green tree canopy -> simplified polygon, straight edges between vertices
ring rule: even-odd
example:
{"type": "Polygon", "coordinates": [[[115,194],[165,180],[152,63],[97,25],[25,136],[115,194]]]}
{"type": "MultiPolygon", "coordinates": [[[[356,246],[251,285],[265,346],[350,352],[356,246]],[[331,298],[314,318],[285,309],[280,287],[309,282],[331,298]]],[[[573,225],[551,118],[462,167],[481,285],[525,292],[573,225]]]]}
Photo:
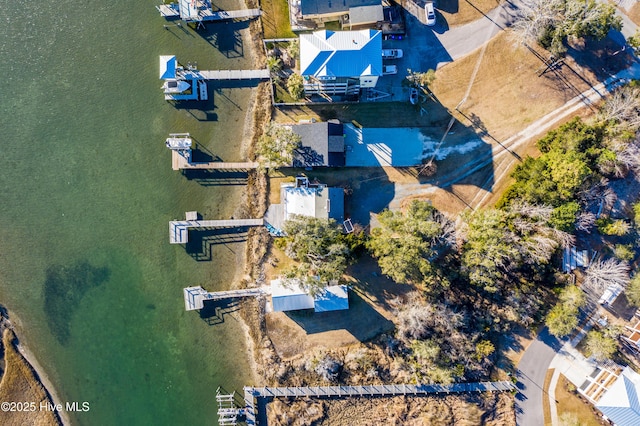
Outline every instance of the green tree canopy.
{"type": "Polygon", "coordinates": [[[294,100],[299,100],[302,96],[304,92],[303,80],[302,76],[296,73],[292,73],[288,78],[286,83],[287,89],[294,100]]]}
{"type": "Polygon", "coordinates": [[[593,356],[598,361],[604,361],[611,358],[617,349],[617,345],[616,341],[613,337],[609,336],[602,332],[595,330],[588,331],[586,338],[585,349],[588,356],[593,356]]]}
{"type": "Polygon", "coordinates": [[[301,137],[292,131],[290,127],[283,126],[270,123],[259,140],[257,148],[259,159],[264,166],[275,168],[290,165],[293,160],[293,153],[301,145],[301,137]]]}
{"type": "Polygon", "coordinates": [[[398,283],[426,284],[433,279],[434,273],[433,261],[444,254],[454,241],[454,224],[445,217],[427,202],[414,200],[405,213],[386,210],[377,217],[380,225],[372,230],[368,246],[373,256],[377,258],[382,272],[398,283]]]}
{"type": "Polygon", "coordinates": [[[285,222],[283,229],[286,234],[284,238],[285,251],[289,257],[299,262],[284,273],[287,278],[296,278],[300,280],[303,286],[311,294],[315,294],[327,285],[329,281],[340,280],[347,266],[349,250],[346,244],[342,241],[340,228],[333,219],[320,219],[296,215],[285,222]]]}

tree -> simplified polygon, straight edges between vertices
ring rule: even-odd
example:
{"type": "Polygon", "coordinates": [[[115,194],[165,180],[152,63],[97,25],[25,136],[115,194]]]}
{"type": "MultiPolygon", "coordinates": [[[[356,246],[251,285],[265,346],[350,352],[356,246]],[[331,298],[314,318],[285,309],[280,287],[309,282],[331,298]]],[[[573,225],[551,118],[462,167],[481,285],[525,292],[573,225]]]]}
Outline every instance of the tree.
{"type": "Polygon", "coordinates": [[[368,246],[373,256],[377,258],[380,267],[383,273],[399,283],[427,284],[433,279],[434,273],[433,262],[444,254],[455,242],[455,235],[454,224],[427,202],[414,200],[409,206],[406,212],[383,211],[378,217],[380,225],[372,230],[368,246]]]}
{"type": "Polygon", "coordinates": [[[607,100],[599,112],[599,119],[606,122],[611,121],[620,123],[633,129],[640,127],[640,87],[625,85],[614,92],[607,100]]]}
{"type": "Polygon", "coordinates": [[[284,239],[285,251],[289,257],[298,261],[298,264],[285,271],[285,277],[298,279],[309,294],[314,295],[327,286],[330,281],[340,280],[347,266],[349,252],[348,248],[340,238],[340,229],[333,219],[320,219],[303,216],[295,215],[285,222],[283,229],[286,235],[284,239]]]}
{"type": "Polygon", "coordinates": [[[501,282],[505,281],[506,275],[522,264],[522,256],[514,241],[515,237],[513,233],[504,231],[508,229],[506,212],[489,208],[488,210],[480,210],[466,217],[469,229],[467,235],[462,254],[462,266],[472,284],[482,287],[485,291],[496,292],[501,282]]]}
{"type": "Polygon", "coordinates": [[[291,165],[294,151],[301,145],[301,137],[292,131],[290,127],[283,126],[270,123],[259,140],[257,148],[259,159],[264,166],[274,168],[291,165]]]}
{"type": "Polygon", "coordinates": [[[579,309],[583,307],[586,303],[586,298],[583,292],[577,286],[573,285],[567,287],[560,293],[559,302],[551,309],[546,318],[545,323],[549,329],[550,333],[558,337],[563,337],[569,334],[578,324],[578,315],[579,309]]]}
{"type": "Polygon", "coordinates": [[[566,50],[564,43],[568,37],[592,37],[599,40],[605,38],[610,28],[620,30],[622,25],[621,19],[615,15],[615,9],[612,5],[600,3],[595,0],[525,0],[519,8],[519,12],[515,19],[513,26],[516,39],[519,43],[526,45],[536,42],[548,49],[555,54],[563,54],[566,50]]]}
{"type": "Polygon", "coordinates": [[[426,87],[430,85],[435,81],[436,77],[435,71],[432,69],[430,69],[425,72],[415,72],[408,68],[407,73],[408,71],[407,79],[411,84],[417,86],[426,87]]]}
{"type": "Polygon", "coordinates": [[[292,97],[296,100],[299,100],[302,96],[304,92],[303,79],[299,74],[293,73],[288,77],[287,82],[287,89],[292,97]]]}
{"type": "Polygon", "coordinates": [[[637,307],[640,307],[640,273],[636,273],[629,283],[625,291],[626,296],[629,301],[632,304],[637,307]]]}
{"type": "Polygon", "coordinates": [[[591,357],[600,362],[610,359],[617,350],[616,340],[612,337],[608,336],[601,332],[596,330],[592,330],[587,333],[585,347],[587,356],[591,357]]]}
{"type": "Polygon", "coordinates": [[[550,333],[558,337],[563,337],[569,334],[578,324],[578,320],[575,312],[561,304],[557,304],[550,311],[546,318],[545,323],[549,329],[550,333]]]}
{"type": "Polygon", "coordinates": [[[283,67],[283,63],[281,59],[279,57],[275,56],[268,56],[267,59],[267,66],[269,70],[272,74],[277,74],[281,71],[283,67]]]}
{"type": "Polygon", "coordinates": [[[614,259],[609,259],[605,261],[597,261],[591,264],[587,269],[585,273],[585,279],[583,284],[587,287],[597,292],[601,293],[605,291],[605,289],[611,285],[619,285],[624,288],[629,282],[629,265],[625,262],[621,262],[614,259]]]}
{"type": "Polygon", "coordinates": [[[550,225],[560,230],[568,232],[574,229],[577,215],[580,210],[579,204],[575,202],[569,202],[562,205],[554,209],[551,215],[549,222],[550,225]]]}

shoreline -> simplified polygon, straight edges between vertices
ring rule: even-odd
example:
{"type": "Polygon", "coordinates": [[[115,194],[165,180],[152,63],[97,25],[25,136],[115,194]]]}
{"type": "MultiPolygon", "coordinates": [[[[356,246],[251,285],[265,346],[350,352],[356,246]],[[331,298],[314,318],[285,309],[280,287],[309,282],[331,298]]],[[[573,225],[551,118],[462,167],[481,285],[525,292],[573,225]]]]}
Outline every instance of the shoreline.
{"type": "MultiPolygon", "coordinates": [[[[25,335],[24,328],[20,319],[14,312],[7,309],[8,318],[4,319],[8,328],[12,330],[17,340],[16,348],[33,371],[37,382],[41,385],[53,405],[62,404],[64,407],[64,403],[43,366],[37,360],[36,356],[28,347],[23,336],[25,335]]],[[[65,410],[56,411],[62,426],[70,426],[72,423],[68,414],[65,410]]],[[[4,372],[6,374],[6,365],[4,372]]]]}

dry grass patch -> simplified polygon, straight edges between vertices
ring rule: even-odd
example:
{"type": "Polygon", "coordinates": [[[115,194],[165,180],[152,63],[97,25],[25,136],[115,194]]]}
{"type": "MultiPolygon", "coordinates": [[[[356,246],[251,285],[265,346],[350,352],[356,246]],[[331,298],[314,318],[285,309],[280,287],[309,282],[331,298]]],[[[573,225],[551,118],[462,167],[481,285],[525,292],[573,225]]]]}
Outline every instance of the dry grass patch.
{"type": "Polygon", "coordinates": [[[570,383],[564,375],[560,375],[556,388],[555,397],[558,402],[557,405],[558,416],[561,420],[564,417],[571,417],[577,420],[577,424],[584,426],[597,426],[606,424],[596,413],[596,409],[590,404],[576,395],[573,384],[570,383]]]}
{"type": "MultiPolygon", "coordinates": [[[[485,131],[497,139],[509,137],[541,117],[559,107],[591,86],[564,66],[560,71],[572,87],[567,87],[553,72],[538,76],[544,69],[543,63],[531,52],[523,47],[515,48],[508,32],[503,32],[489,42],[467,101],[459,108],[464,117],[460,118],[463,124],[471,125],[479,131],[485,131]]],[[[452,110],[463,99],[475,67],[482,50],[478,50],[469,56],[443,67],[436,72],[436,80],[432,88],[442,104],[452,110]]],[[[590,83],[597,81],[594,75],[582,69],[582,73],[590,83]]],[[[573,68],[577,68],[571,60],[567,58],[566,63],[573,68]]],[[[548,53],[541,51],[541,55],[548,57],[548,53]]]]}
{"type": "Polygon", "coordinates": [[[46,390],[40,382],[35,372],[31,366],[18,351],[13,342],[15,338],[13,331],[6,329],[3,335],[5,366],[4,374],[0,383],[0,402],[34,403],[36,409],[32,411],[26,410],[0,411],[0,424],[7,426],[20,425],[48,426],[62,424],[54,411],[39,410],[40,403],[51,403],[46,390]]]}
{"type": "Polygon", "coordinates": [[[261,17],[263,25],[264,39],[278,38],[292,38],[296,37],[295,33],[291,30],[289,18],[288,0],[260,0],[260,6],[263,12],[261,17]]]}
{"type": "Polygon", "coordinates": [[[628,16],[635,24],[640,25],[640,3],[636,2],[632,8],[630,10],[626,12],[628,16]]]}
{"type": "Polygon", "coordinates": [[[472,1],[464,0],[437,0],[436,5],[437,11],[443,15],[449,27],[459,26],[480,19],[487,13],[498,6],[501,2],[497,0],[476,0],[472,1]]]}

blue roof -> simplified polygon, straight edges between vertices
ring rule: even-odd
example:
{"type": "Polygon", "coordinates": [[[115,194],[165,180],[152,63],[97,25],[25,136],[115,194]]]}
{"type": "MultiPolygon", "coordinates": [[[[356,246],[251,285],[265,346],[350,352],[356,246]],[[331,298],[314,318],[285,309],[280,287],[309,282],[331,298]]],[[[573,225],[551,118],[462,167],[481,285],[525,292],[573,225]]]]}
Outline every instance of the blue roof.
{"type": "Polygon", "coordinates": [[[176,74],[177,62],[176,56],[172,55],[164,55],[160,57],[160,79],[172,79],[176,78],[176,74]]]}
{"type": "Polygon", "coordinates": [[[328,77],[382,76],[382,32],[374,30],[348,31],[342,31],[336,32],[327,30],[323,30],[308,34],[300,34],[300,62],[301,76],[313,76],[317,78],[328,77]]]}
{"type": "Polygon", "coordinates": [[[314,308],[315,312],[323,312],[349,309],[348,290],[346,285],[338,285],[334,286],[330,286],[325,288],[322,293],[315,296],[314,301],[314,308]]]}
{"type": "Polygon", "coordinates": [[[618,426],[636,426],[640,425],[640,402],[639,398],[640,386],[640,375],[632,371],[627,367],[622,373],[616,381],[607,391],[598,402],[596,406],[600,411],[618,426]]]}

